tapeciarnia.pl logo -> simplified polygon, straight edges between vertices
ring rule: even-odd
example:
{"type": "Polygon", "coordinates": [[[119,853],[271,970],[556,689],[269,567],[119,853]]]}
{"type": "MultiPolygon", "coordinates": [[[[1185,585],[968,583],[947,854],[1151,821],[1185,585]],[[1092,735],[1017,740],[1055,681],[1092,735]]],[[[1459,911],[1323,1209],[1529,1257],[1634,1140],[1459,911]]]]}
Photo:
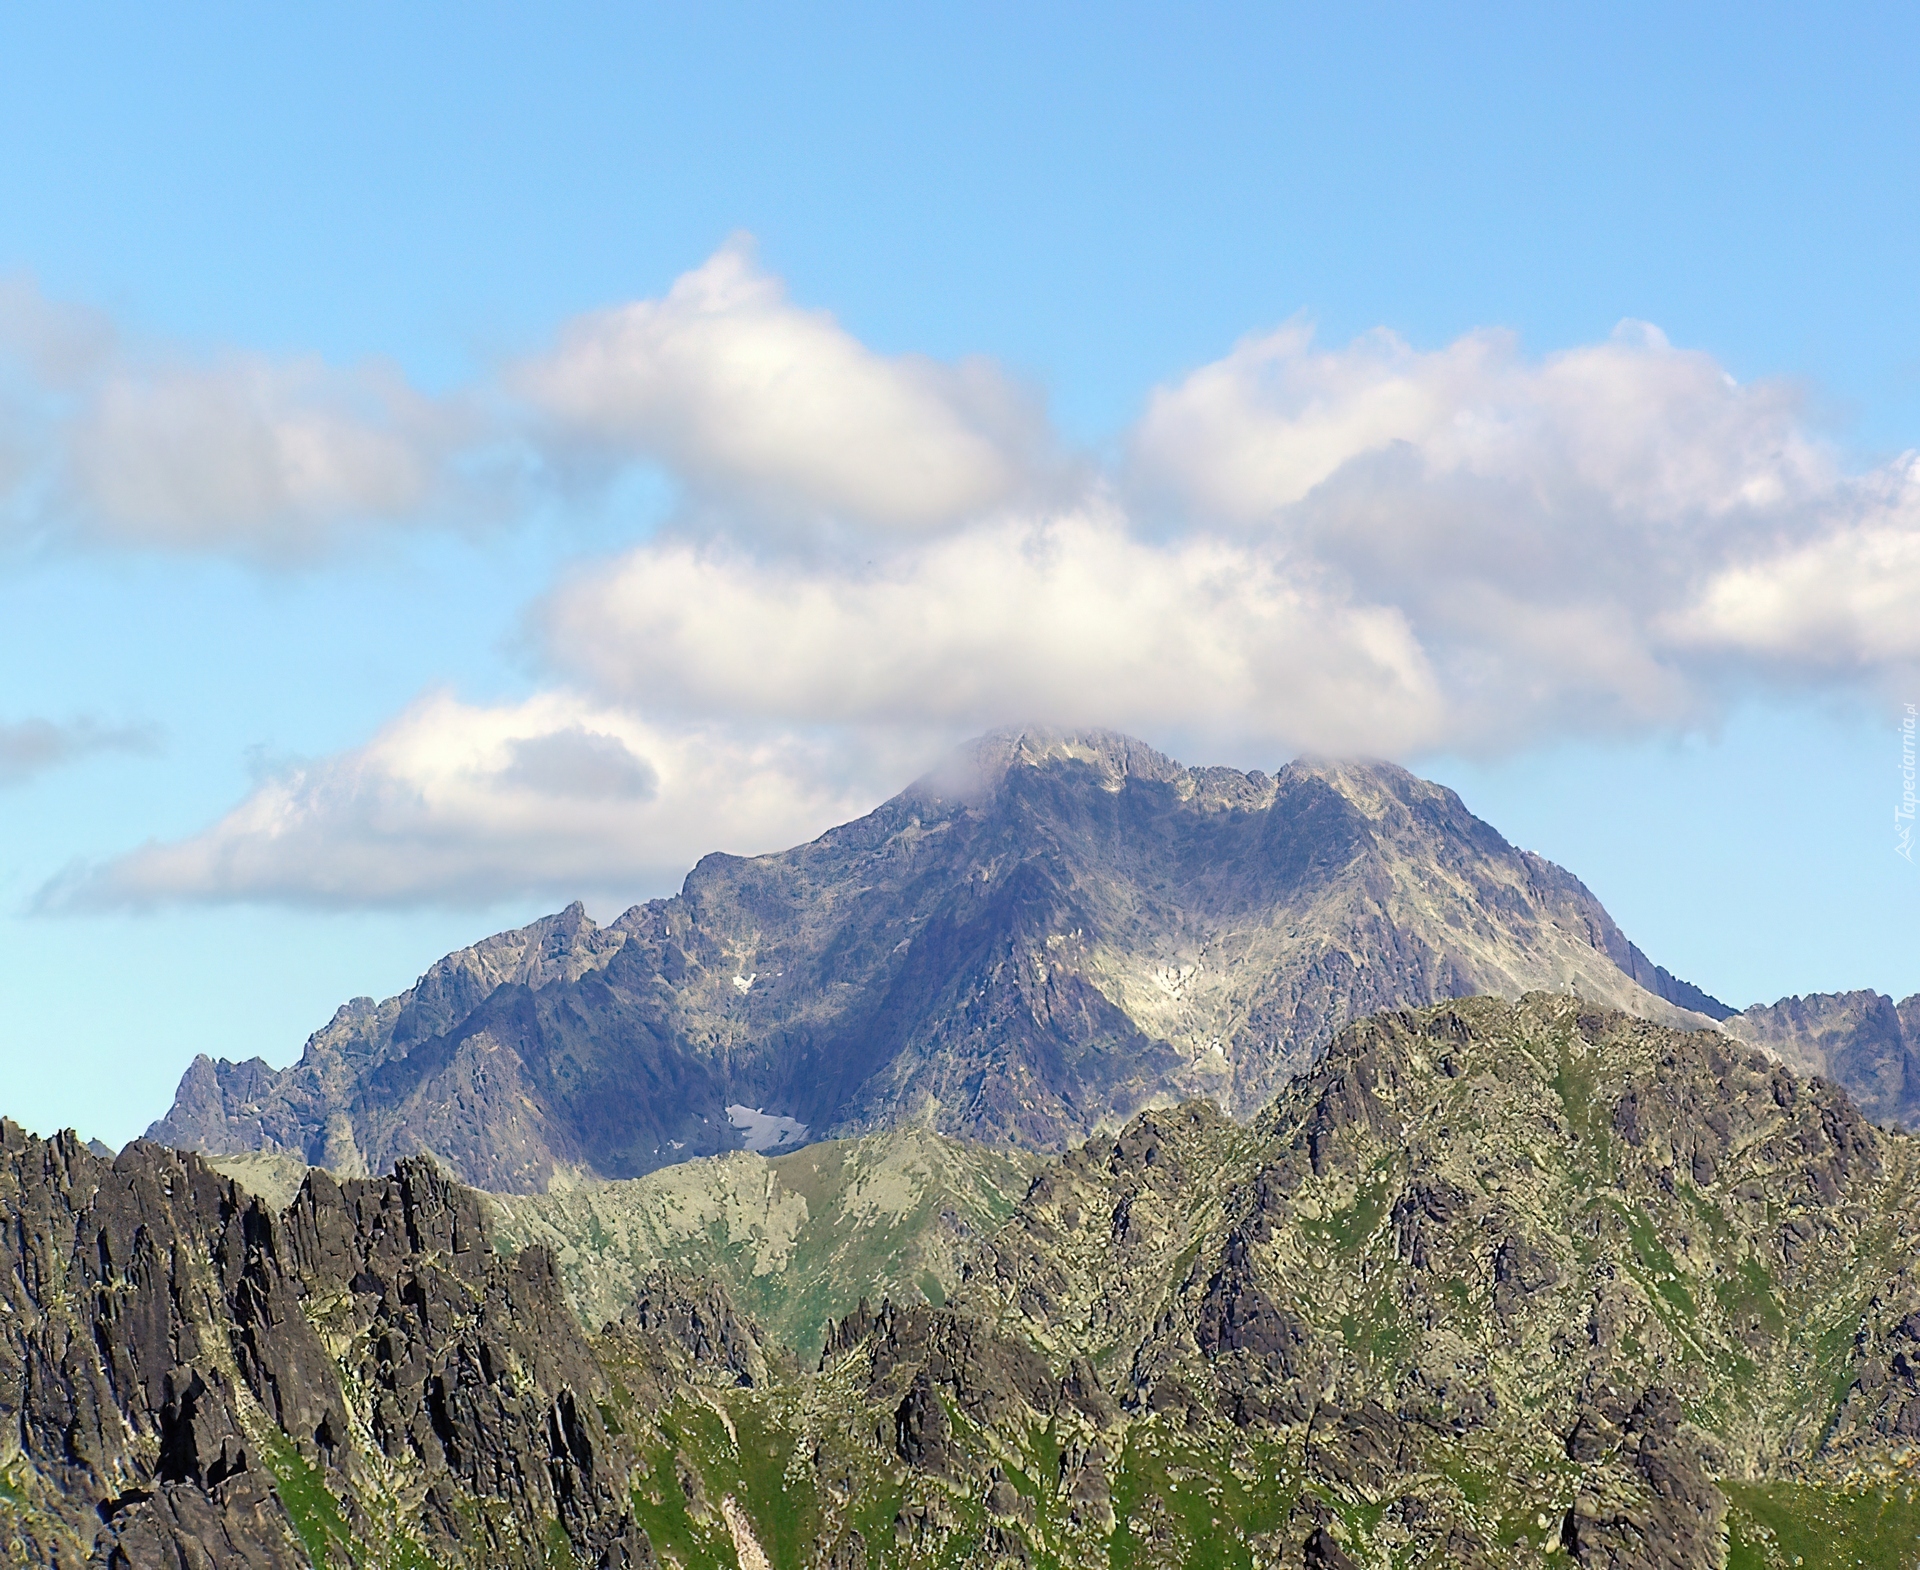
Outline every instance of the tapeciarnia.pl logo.
{"type": "Polygon", "coordinates": [[[1901,799],[1893,814],[1896,837],[1895,853],[1913,864],[1913,838],[1916,798],[1916,704],[1906,703],[1901,728],[1901,799]]]}

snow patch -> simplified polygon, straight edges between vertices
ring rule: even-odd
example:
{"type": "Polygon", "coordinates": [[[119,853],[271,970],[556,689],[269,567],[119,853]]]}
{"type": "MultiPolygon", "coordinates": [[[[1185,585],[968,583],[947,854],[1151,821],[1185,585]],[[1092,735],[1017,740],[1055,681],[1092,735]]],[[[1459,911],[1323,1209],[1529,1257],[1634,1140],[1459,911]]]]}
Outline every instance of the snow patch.
{"type": "Polygon", "coordinates": [[[789,1116],[769,1114],[760,1109],[731,1103],[726,1108],[728,1120],[742,1135],[744,1148],[757,1154],[784,1146],[797,1146],[804,1142],[808,1126],[789,1116]]]}
{"type": "Polygon", "coordinates": [[[743,995],[748,993],[758,978],[758,972],[742,976],[737,973],[732,979],[732,985],[743,995]]]}

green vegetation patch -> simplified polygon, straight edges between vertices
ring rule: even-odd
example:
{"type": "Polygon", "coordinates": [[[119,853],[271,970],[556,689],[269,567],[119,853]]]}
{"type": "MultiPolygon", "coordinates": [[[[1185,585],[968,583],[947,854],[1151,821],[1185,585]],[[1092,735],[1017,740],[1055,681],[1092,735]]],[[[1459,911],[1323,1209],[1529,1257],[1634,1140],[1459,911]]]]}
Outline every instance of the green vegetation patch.
{"type": "Polygon", "coordinates": [[[1396,1304],[1389,1284],[1372,1291],[1356,1310],[1342,1315],[1339,1322],[1345,1344],[1357,1356],[1363,1359],[1377,1372],[1393,1368],[1399,1363],[1412,1341],[1412,1335],[1396,1304]]]}
{"type": "MultiPolygon", "coordinates": [[[[310,1464],[284,1435],[270,1430],[261,1442],[262,1455],[274,1480],[275,1490],[315,1570],[329,1570],[330,1566],[376,1567],[380,1570],[442,1570],[437,1562],[408,1534],[396,1527],[376,1551],[353,1533],[319,1471],[310,1464]]],[[[572,1567],[574,1557],[568,1544],[566,1558],[552,1562],[572,1567]]]]}
{"type": "Polygon", "coordinates": [[[732,1491],[753,1522],[756,1536],[775,1566],[806,1564],[821,1523],[821,1513],[810,1469],[788,1468],[799,1439],[796,1433],[782,1424],[764,1401],[751,1397],[729,1403],[738,1439],[732,1491]]]}
{"type": "Polygon", "coordinates": [[[721,1397],[733,1427],[730,1435],[719,1413],[701,1401],[679,1400],[659,1419],[658,1440],[644,1452],[650,1475],[633,1492],[633,1511],[660,1554],[690,1569],[732,1570],[738,1561],[721,1503],[731,1495],[776,1570],[808,1564],[824,1521],[809,1469],[790,1467],[798,1440],[774,1404],[761,1395],[742,1392],[721,1397]],[[698,1480],[697,1499],[691,1499],[682,1478],[683,1469],[698,1480]]]}
{"type": "Polygon", "coordinates": [[[1651,1305],[1673,1332],[1691,1343],[1699,1310],[1692,1294],[1682,1280],[1679,1265],[1661,1241],[1655,1223],[1641,1210],[1607,1196],[1596,1201],[1616,1216],[1625,1230],[1635,1259],[1629,1271],[1648,1292],[1651,1305]]]}
{"type": "Polygon", "coordinates": [[[1590,1189],[1613,1183],[1618,1173],[1611,1126],[1611,1110],[1598,1095],[1598,1065],[1590,1056],[1574,1054],[1571,1038],[1563,1044],[1551,1086],[1560,1102],[1575,1145],[1574,1178],[1579,1186],[1590,1189]]]}
{"type": "Polygon", "coordinates": [[[1737,1333],[1744,1333],[1757,1321],[1759,1330],[1771,1340],[1785,1337],[1787,1326],[1786,1315],[1775,1292],[1772,1277],[1757,1257],[1749,1255],[1741,1260],[1733,1272],[1715,1285],[1715,1297],[1737,1333]]]}
{"type": "Polygon", "coordinates": [[[344,1518],[337,1500],[327,1488],[319,1472],[299,1454],[290,1441],[276,1432],[269,1432],[260,1443],[264,1458],[275,1481],[275,1490],[315,1570],[325,1570],[333,1564],[354,1565],[366,1556],[344,1518]]]}
{"type": "Polygon", "coordinates": [[[1523,1541],[1531,1551],[1546,1553],[1558,1542],[1565,1513],[1574,1501],[1580,1468],[1556,1452],[1521,1450],[1493,1435],[1478,1434],[1465,1441],[1436,1443],[1427,1451],[1426,1463],[1456,1490],[1467,1508],[1462,1514],[1467,1523],[1493,1543],[1507,1545],[1523,1541]]]}
{"type": "Polygon", "coordinates": [[[1357,1252],[1378,1230],[1386,1214],[1392,1185],[1392,1174],[1378,1169],[1357,1194],[1353,1204],[1324,1218],[1302,1218],[1298,1224],[1302,1232],[1318,1241],[1331,1245],[1338,1254],[1347,1255],[1357,1252]]]}
{"type": "Polygon", "coordinates": [[[876,1480],[861,1490],[847,1517],[846,1529],[859,1532],[867,1547],[870,1564],[884,1564],[892,1554],[894,1522],[905,1501],[905,1490],[899,1484],[876,1480]]]}
{"type": "Polygon", "coordinates": [[[661,1561],[693,1570],[738,1570],[731,1539],[714,1501],[701,1519],[694,1518],[679,1478],[674,1445],[670,1442],[648,1452],[649,1476],[631,1493],[631,1506],[635,1520],[644,1529],[661,1561]]]}
{"type": "Polygon", "coordinates": [[[1909,1570],[1920,1565],[1920,1504],[1912,1484],[1859,1491],[1783,1482],[1763,1484],[1723,1483],[1730,1502],[1728,1570],[1909,1570]]]}
{"type": "Polygon", "coordinates": [[[1202,1570],[1249,1570],[1253,1562],[1250,1539],[1283,1526],[1300,1491],[1297,1458],[1277,1445],[1256,1445],[1247,1482],[1221,1463],[1221,1457],[1165,1430],[1151,1426],[1133,1429],[1113,1474],[1111,1496],[1117,1524],[1108,1549],[1110,1570],[1132,1570],[1133,1566],[1172,1562],[1202,1570]]]}

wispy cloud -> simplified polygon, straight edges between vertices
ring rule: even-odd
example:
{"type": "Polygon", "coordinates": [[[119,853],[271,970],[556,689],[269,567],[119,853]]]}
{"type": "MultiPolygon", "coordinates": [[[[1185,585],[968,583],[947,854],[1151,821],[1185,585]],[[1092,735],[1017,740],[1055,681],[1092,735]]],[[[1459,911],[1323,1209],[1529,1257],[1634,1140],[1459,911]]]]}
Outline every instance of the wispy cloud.
{"type": "Polygon", "coordinates": [[[99,315],[45,299],[17,281],[0,291],[0,425],[7,461],[0,463],[0,510],[16,534],[151,551],[232,555],[281,566],[311,561],[356,532],[384,526],[456,521],[455,503],[487,502],[458,489],[463,466],[498,437],[466,395],[435,400],[417,392],[388,364],[334,367],[313,356],[275,358],[238,349],[201,355],[164,343],[131,339],[99,315]]]}
{"type": "Polygon", "coordinates": [[[181,551],[231,551],[268,560],[305,560],[321,553],[346,529],[418,519],[443,498],[450,458],[470,432],[449,408],[419,396],[393,370],[373,365],[342,372],[315,360],[277,361],[235,353],[209,363],[116,368],[94,385],[66,431],[63,500],[89,535],[117,544],[181,551]]]}
{"type": "Polygon", "coordinates": [[[158,752],[161,738],[156,726],[113,726],[86,719],[58,723],[41,717],[12,722],[0,722],[0,786],[21,784],[48,771],[92,755],[107,752],[150,754],[158,752]]]}

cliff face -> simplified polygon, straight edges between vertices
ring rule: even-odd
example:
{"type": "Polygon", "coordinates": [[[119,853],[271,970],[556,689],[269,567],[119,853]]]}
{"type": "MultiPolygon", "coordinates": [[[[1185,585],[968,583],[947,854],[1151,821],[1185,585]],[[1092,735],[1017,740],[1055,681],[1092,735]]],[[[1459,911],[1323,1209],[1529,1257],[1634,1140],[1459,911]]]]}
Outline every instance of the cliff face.
{"type": "Polygon", "coordinates": [[[1390,766],[1296,762],[1274,776],[1184,767],[1123,736],[997,735],[864,818],[778,856],[703,859],[677,897],[634,908],[603,930],[576,908],[446,958],[401,998],[349,1003],[289,1070],[197,1061],[152,1137],[212,1152],[283,1150],[341,1172],[363,1172],[426,1149],[469,1181],[499,1192],[543,1191],[557,1175],[635,1176],[675,1161],[741,1147],[741,1127],[794,1142],[926,1118],[946,1134],[1052,1151],[1151,1106],[1200,1096],[1248,1117],[1354,1017],[1459,995],[1550,988],[1678,1021],[1727,1011],[1648,962],[1569,873],[1511,846],[1448,792],[1390,766]]]}
{"type": "Polygon", "coordinates": [[[545,1566],[556,1540],[589,1563],[610,1567],[650,1561],[650,1547],[627,1513],[628,1463],[598,1414],[609,1388],[541,1250],[504,1262],[490,1249],[477,1197],[417,1163],[384,1180],[337,1183],[318,1172],[279,1216],[191,1156],[137,1142],[109,1165],[67,1137],[43,1142],[0,1122],[0,1425],[0,1539],[15,1564],[292,1568],[329,1561],[545,1566]]]}

